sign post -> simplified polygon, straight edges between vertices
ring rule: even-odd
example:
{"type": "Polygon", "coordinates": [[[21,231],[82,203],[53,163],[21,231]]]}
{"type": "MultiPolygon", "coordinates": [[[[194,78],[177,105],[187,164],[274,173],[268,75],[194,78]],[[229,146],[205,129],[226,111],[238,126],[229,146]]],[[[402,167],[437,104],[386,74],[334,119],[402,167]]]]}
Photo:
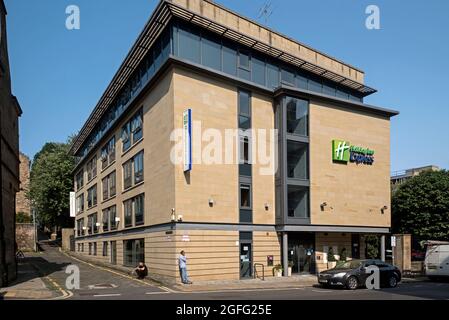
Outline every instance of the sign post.
{"type": "Polygon", "coordinates": [[[394,250],[395,252],[394,248],[396,247],[396,236],[391,236],[391,240],[392,254],[392,263],[394,267],[395,260],[394,255],[394,250]]]}

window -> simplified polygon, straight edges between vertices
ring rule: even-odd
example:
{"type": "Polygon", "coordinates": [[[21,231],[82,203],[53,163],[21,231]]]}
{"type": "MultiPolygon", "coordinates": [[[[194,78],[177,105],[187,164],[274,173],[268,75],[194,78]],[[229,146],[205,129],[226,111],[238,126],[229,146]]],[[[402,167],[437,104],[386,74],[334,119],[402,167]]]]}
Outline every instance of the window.
{"type": "Polygon", "coordinates": [[[266,85],[266,71],[265,62],[261,59],[257,58],[253,56],[252,59],[252,81],[261,85],[264,86],[266,85]]]}
{"type": "Polygon", "coordinates": [[[307,100],[298,99],[294,98],[286,98],[287,108],[287,132],[291,134],[304,136],[308,136],[308,116],[309,104],[307,100]]]}
{"type": "Polygon", "coordinates": [[[88,243],[89,250],[88,251],[88,255],[92,255],[92,243],[88,243]]]}
{"type": "Polygon", "coordinates": [[[308,148],[307,144],[303,144],[298,142],[292,141],[287,141],[287,160],[288,170],[287,174],[288,178],[292,178],[296,179],[307,180],[308,178],[308,148]]]}
{"type": "Polygon", "coordinates": [[[122,140],[122,151],[124,152],[128,150],[131,146],[141,140],[143,136],[143,110],[142,108],[135,113],[128,123],[125,124],[122,128],[122,132],[121,136],[122,140]]]}
{"type": "Polygon", "coordinates": [[[122,142],[122,151],[124,152],[130,148],[131,147],[130,130],[130,125],[128,122],[126,125],[122,127],[122,132],[121,136],[122,142]]]}
{"type": "Polygon", "coordinates": [[[124,266],[130,266],[134,267],[140,262],[145,262],[144,249],[144,239],[138,239],[136,240],[125,240],[123,244],[124,252],[123,251],[124,256],[123,260],[124,264],[124,266]]]}
{"type": "Polygon", "coordinates": [[[109,209],[104,209],[102,212],[102,220],[103,232],[109,231],[109,209]]]}
{"type": "Polygon", "coordinates": [[[240,207],[243,209],[251,209],[251,186],[248,184],[240,184],[240,207]]]}
{"type": "Polygon", "coordinates": [[[108,181],[108,177],[102,179],[102,189],[103,197],[103,201],[107,200],[109,197],[109,190],[108,181]]]}
{"type": "Polygon", "coordinates": [[[77,236],[82,236],[84,233],[84,228],[83,230],[84,224],[84,218],[77,220],[76,225],[77,232],[77,236]]]}
{"type": "Polygon", "coordinates": [[[281,76],[282,82],[288,85],[293,86],[295,85],[295,74],[291,70],[284,68],[282,68],[281,72],[281,76]]]}
{"type": "Polygon", "coordinates": [[[297,74],[296,77],[296,87],[303,89],[308,90],[308,79],[305,77],[297,74]]]}
{"type": "Polygon", "coordinates": [[[95,241],[93,244],[93,255],[96,256],[97,254],[97,244],[95,241]]]}
{"type": "Polygon", "coordinates": [[[103,257],[107,257],[108,255],[108,243],[107,241],[103,241],[103,246],[102,255],[103,257]]]}
{"type": "Polygon", "coordinates": [[[132,199],[131,199],[124,202],[124,211],[125,223],[125,227],[130,227],[133,225],[132,212],[132,199]]]}
{"type": "Polygon", "coordinates": [[[88,216],[88,233],[89,235],[94,233],[98,233],[98,224],[97,226],[98,220],[97,213],[96,213],[88,216]]]}
{"type": "Polygon", "coordinates": [[[239,50],[239,61],[238,76],[246,80],[251,80],[250,60],[250,56],[248,52],[241,50],[239,50]]]}
{"type": "Polygon", "coordinates": [[[81,251],[84,252],[84,243],[82,243],[81,246],[81,251]]]}
{"type": "Polygon", "coordinates": [[[111,138],[108,143],[103,147],[101,151],[101,155],[102,169],[104,169],[114,162],[115,160],[115,137],[111,138]]]}
{"type": "Polygon", "coordinates": [[[115,196],[116,192],[116,172],[114,171],[106,177],[102,179],[102,181],[103,201],[107,200],[112,197],[115,196]]]}
{"type": "Polygon", "coordinates": [[[179,57],[189,60],[193,62],[200,63],[200,37],[191,30],[184,30],[180,28],[179,31],[179,57]]]}
{"type": "Polygon", "coordinates": [[[97,185],[95,185],[89,189],[88,190],[88,194],[87,198],[88,208],[90,208],[96,205],[97,205],[97,185]]]}
{"type": "Polygon", "coordinates": [[[237,51],[230,47],[224,46],[223,47],[223,72],[235,76],[237,75],[237,51]]]}
{"type": "Polygon", "coordinates": [[[202,38],[202,64],[206,66],[217,70],[221,70],[221,45],[211,39],[206,38],[202,38]]]}
{"type": "Polygon", "coordinates": [[[322,84],[317,80],[315,80],[309,79],[308,84],[308,90],[320,93],[322,92],[322,84]]]}
{"type": "Polygon", "coordinates": [[[132,144],[133,143],[134,144],[140,140],[143,136],[143,127],[142,129],[143,121],[143,111],[141,108],[134,116],[131,122],[132,144]]]}
{"type": "Polygon", "coordinates": [[[294,186],[288,186],[288,216],[295,218],[309,218],[308,205],[308,192],[307,188],[300,187],[294,186]]]}
{"type": "Polygon", "coordinates": [[[78,214],[84,211],[84,193],[81,193],[76,199],[76,213],[78,214]]]}
{"type": "Polygon", "coordinates": [[[84,170],[81,170],[76,176],[76,189],[77,191],[83,187],[84,183],[84,170]]]}
{"type": "Polygon", "coordinates": [[[125,190],[131,187],[132,185],[132,160],[128,160],[123,166],[123,174],[124,188],[125,190]]]}
{"type": "Polygon", "coordinates": [[[238,95],[239,95],[238,105],[239,111],[239,128],[242,129],[249,129],[251,126],[251,96],[249,92],[243,91],[239,91],[238,95]]]}
{"type": "Polygon", "coordinates": [[[134,209],[135,221],[135,225],[142,225],[144,222],[144,196],[145,195],[141,194],[134,199],[134,209]]]}
{"type": "Polygon", "coordinates": [[[116,206],[113,206],[109,208],[110,230],[116,230],[118,226],[118,222],[116,221],[117,213],[116,206]]]}
{"type": "Polygon", "coordinates": [[[88,181],[90,181],[96,177],[97,173],[97,160],[95,155],[87,164],[87,171],[88,181]]]}
{"type": "Polygon", "coordinates": [[[144,223],[144,194],[141,194],[131,199],[127,200],[123,202],[124,208],[125,223],[125,227],[129,227],[141,225],[144,223]]]}
{"type": "Polygon", "coordinates": [[[267,63],[267,77],[268,87],[271,88],[275,88],[279,87],[279,68],[275,65],[269,64],[271,63],[267,63]]]}
{"type": "Polygon", "coordinates": [[[144,180],[143,173],[144,160],[144,156],[143,152],[144,151],[140,152],[133,158],[134,172],[134,184],[136,184],[144,180]]]}

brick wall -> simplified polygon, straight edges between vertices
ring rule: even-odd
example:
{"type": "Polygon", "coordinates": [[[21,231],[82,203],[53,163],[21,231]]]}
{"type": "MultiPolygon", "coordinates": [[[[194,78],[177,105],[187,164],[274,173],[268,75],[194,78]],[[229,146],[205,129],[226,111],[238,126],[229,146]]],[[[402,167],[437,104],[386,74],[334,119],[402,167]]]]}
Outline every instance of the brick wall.
{"type": "Polygon", "coordinates": [[[26,215],[31,215],[31,209],[29,200],[26,197],[26,193],[29,189],[30,179],[30,160],[24,153],[20,153],[19,157],[20,161],[19,173],[20,181],[20,190],[16,196],[16,213],[22,212],[28,214],[26,215]]]}

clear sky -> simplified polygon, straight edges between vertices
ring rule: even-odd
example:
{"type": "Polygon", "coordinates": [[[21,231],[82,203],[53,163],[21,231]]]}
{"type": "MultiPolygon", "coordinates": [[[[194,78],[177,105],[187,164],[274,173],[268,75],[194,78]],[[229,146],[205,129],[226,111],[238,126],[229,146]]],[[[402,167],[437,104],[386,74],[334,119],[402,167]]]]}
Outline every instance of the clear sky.
{"type": "MultiPolygon", "coordinates": [[[[297,0],[271,0],[274,10],[267,23],[272,28],[315,48],[364,70],[366,84],[380,91],[365,99],[366,103],[398,110],[402,113],[392,120],[391,146],[393,170],[432,164],[449,169],[449,99],[445,96],[449,91],[449,0],[369,0],[323,0],[319,1],[297,0]],[[365,26],[365,9],[372,3],[380,8],[381,30],[368,30],[365,26]]],[[[5,0],[8,13],[8,41],[14,93],[18,98],[24,112],[20,124],[20,136],[21,150],[32,157],[48,141],[65,141],[67,137],[80,129],[107,86],[156,5],[157,0],[42,0],[38,1],[20,0],[5,0]],[[78,5],[81,12],[81,29],[69,31],[65,28],[66,7],[72,4],[78,5]]],[[[258,19],[259,10],[267,0],[219,0],[218,2],[253,19],[258,19]]]]}

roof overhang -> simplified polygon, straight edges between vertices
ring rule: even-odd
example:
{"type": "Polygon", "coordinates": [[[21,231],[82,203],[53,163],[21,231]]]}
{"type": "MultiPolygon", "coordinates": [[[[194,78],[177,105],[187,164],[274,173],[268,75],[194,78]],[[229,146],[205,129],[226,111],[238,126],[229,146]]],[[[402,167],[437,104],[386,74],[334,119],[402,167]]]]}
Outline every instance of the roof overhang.
{"type": "Polygon", "coordinates": [[[238,31],[225,26],[185,8],[175,4],[167,0],[162,0],[158,5],[123,62],[94,109],[77,136],[73,141],[69,152],[73,154],[77,153],[101,118],[121,90],[127,82],[134,71],[145,56],[155,40],[166,26],[172,17],[177,17],[197,25],[210,31],[263,53],[284,61],[297,67],[325,78],[358,92],[364,97],[378,91],[361,83],[352,80],[274,47],[266,43],[253,38],[238,31]]]}
{"type": "Polygon", "coordinates": [[[318,99],[323,100],[336,104],[340,107],[352,110],[389,117],[390,118],[399,115],[399,111],[381,107],[371,105],[360,102],[343,99],[336,97],[318,93],[302,89],[286,86],[282,85],[275,90],[274,96],[277,97],[284,95],[296,96],[305,97],[310,97],[318,99]]]}

